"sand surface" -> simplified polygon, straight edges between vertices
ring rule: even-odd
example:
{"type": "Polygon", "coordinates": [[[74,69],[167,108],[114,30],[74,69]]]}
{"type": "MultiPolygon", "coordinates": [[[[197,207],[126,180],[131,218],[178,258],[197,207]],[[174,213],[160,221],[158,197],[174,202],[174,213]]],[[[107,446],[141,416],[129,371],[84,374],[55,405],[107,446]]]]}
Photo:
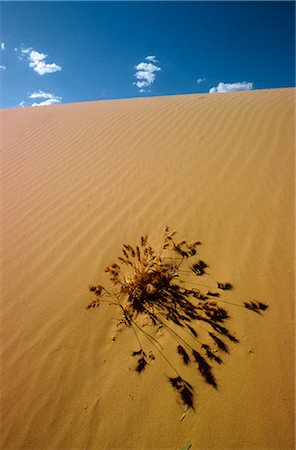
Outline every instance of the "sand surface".
{"type": "Polygon", "coordinates": [[[192,450],[294,449],[294,111],[295,89],[276,89],[224,94],[191,95],[95,102],[2,110],[2,212],[1,387],[1,449],[179,449],[191,445],[192,450]],[[184,407],[167,381],[172,369],[159,354],[143,374],[136,373],[131,352],[138,349],[131,329],[117,326],[118,311],[108,305],[89,311],[84,308],[92,298],[87,286],[107,279],[103,269],[118,256],[122,243],[135,243],[140,235],[148,232],[156,246],[165,225],[177,230],[181,238],[202,241],[200,255],[210,266],[204,282],[210,286],[218,280],[231,282],[235,288],[224,297],[237,304],[254,299],[268,303],[270,309],[262,316],[240,307],[229,306],[230,328],[240,340],[223,359],[223,364],[214,368],[219,388],[214,390],[193,367],[182,367],[169,336],[160,337],[170,359],[177,364],[195,389],[195,411],[189,411],[183,420],[184,407]]]}

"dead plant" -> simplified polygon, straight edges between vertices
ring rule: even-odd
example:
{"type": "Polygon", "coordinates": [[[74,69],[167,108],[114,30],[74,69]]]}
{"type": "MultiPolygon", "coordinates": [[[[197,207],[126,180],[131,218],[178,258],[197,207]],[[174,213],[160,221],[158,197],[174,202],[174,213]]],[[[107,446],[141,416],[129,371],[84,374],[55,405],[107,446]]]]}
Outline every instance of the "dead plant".
{"type": "MultiPolygon", "coordinates": [[[[99,285],[88,287],[95,296],[86,308],[90,309],[98,307],[102,300],[121,309],[120,322],[133,329],[140,348],[131,354],[138,359],[135,369],[138,373],[143,372],[151,360],[155,359],[154,353],[145,351],[139,336],[144,335],[146,339],[162,356],[175,372],[176,376],[167,378],[171,385],[179,394],[186,407],[194,409],[193,387],[182,378],[178,370],[165,355],[164,351],[155,334],[148,333],[140,319],[144,318],[156,331],[162,329],[169,334],[177,344],[177,352],[184,364],[195,363],[204,380],[217,389],[217,381],[213,372],[212,363],[222,364],[221,354],[230,352],[227,342],[238,343],[238,339],[224,326],[229,315],[224,306],[227,300],[221,300],[221,293],[233,289],[232,283],[217,283],[213,290],[204,292],[200,289],[200,278],[207,274],[208,265],[202,260],[197,258],[200,241],[189,243],[185,240],[177,241],[175,232],[170,232],[169,227],[165,227],[162,238],[162,242],[158,251],[151,246],[148,236],[141,236],[139,244],[134,246],[123,244],[122,253],[116,262],[107,266],[105,270],[109,275],[111,287],[99,285]],[[206,343],[201,340],[200,331],[208,337],[206,343]],[[194,263],[188,263],[194,258],[194,263]],[[186,333],[192,337],[186,338],[186,333]]],[[[269,307],[265,303],[252,301],[239,305],[260,314],[269,307]]]]}

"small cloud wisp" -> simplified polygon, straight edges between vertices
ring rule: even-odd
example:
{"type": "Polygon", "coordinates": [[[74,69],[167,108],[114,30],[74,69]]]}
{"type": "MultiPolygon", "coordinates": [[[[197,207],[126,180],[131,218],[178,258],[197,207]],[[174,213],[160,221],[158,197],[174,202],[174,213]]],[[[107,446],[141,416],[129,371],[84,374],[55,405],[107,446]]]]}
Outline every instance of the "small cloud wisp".
{"type": "Polygon", "coordinates": [[[219,83],[216,87],[212,87],[209,91],[211,93],[221,93],[232,92],[249,90],[253,89],[253,82],[248,82],[242,81],[244,82],[227,83],[219,82],[219,83]]]}

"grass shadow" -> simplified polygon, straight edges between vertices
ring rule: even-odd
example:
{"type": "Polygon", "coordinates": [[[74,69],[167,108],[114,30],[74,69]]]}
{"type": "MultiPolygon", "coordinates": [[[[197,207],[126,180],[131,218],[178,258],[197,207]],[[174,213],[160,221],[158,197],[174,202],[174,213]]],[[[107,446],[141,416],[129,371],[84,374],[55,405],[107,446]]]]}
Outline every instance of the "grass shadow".
{"type": "MultiPolygon", "coordinates": [[[[102,301],[117,306],[121,311],[119,322],[133,330],[139,348],[130,354],[136,359],[135,370],[139,374],[145,371],[155,357],[153,351],[147,352],[146,345],[142,344],[142,337],[163,357],[175,375],[168,377],[168,381],[187,409],[195,410],[193,386],[181,376],[181,372],[166,355],[164,349],[157,338],[157,331],[161,329],[170,336],[182,363],[187,366],[194,365],[204,381],[216,390],[219,386],[214,371],[214,366],[223,364],[222,356],[230,352],[229,343],[236,344],[240,341],[226,326],[229,314],[225,307],[227,301],[222,298],[224,293],[233,289],[233,284],[218,282],[204,293],[200,287],[200,278],[207,274],[208,264],[197,258],[200,241],[189,243],[185,240],[176,241],[176,232],[171,232],[166,226],[162,238],[162,242],[158,251],[151,246],[147,236],[141,236],[139,245],[134,246],[123,244],[122,253],[116,262],[108,266],[105,271],[109,274],[111,287],[96,285],[89,288],[95,298],[87,305],[88,309],[97,308],[102,301]],[[144,317],[155,332],[148,332],[141,321],[144,317]]],[[[269,307],[261,302],[251,301],[236,305],[260,314],[269,307]]]]}

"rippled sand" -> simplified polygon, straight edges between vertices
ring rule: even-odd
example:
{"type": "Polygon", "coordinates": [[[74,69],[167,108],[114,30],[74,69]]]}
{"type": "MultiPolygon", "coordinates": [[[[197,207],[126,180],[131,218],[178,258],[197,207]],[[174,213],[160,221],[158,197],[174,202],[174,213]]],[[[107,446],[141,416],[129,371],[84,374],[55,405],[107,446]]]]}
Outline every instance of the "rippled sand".
{"type": "MultiPolygon", "coordinates": [[[[2,164],[2,233],[1,370],[1,449],[146,449],[178,449],[192,444],[192,450],[294,449],[294,280],[294,111],[295,89],[276,89],[224,94],[191,95],[108,101],[1,110],[3,137],[2,164]],[[227,298],[236,303],[256,299],[268,303],[269,309],[263,317],[239,307],[229,307],[232,328],[240,340],[223,359],[224,364],[215,368],[218,391],[205,383],[199,373],[191,368],[183,368],[194,387],[196,408],[181,421],[184,409],[166,380],[171,373],[166,361],[159,357],[140,375],[135,372],[131,352],[136,349],[134,334],[128,329],[116,328],[118,315],[115,309],[103,307],[91,312],[84,309],[91,298],[88,285],[105,280],[104,267],[118,256],[122,243],[134,243],[140,235],[148,233],[156,244],[165,225],[178,230],[181,237],[202,242],[199,256],[210,264],[206,284],[221,280],[233,282],[234,288],[227,298]]],[[[165,335],[162,341],[172,361],[180,359],[165,335]]]]}

